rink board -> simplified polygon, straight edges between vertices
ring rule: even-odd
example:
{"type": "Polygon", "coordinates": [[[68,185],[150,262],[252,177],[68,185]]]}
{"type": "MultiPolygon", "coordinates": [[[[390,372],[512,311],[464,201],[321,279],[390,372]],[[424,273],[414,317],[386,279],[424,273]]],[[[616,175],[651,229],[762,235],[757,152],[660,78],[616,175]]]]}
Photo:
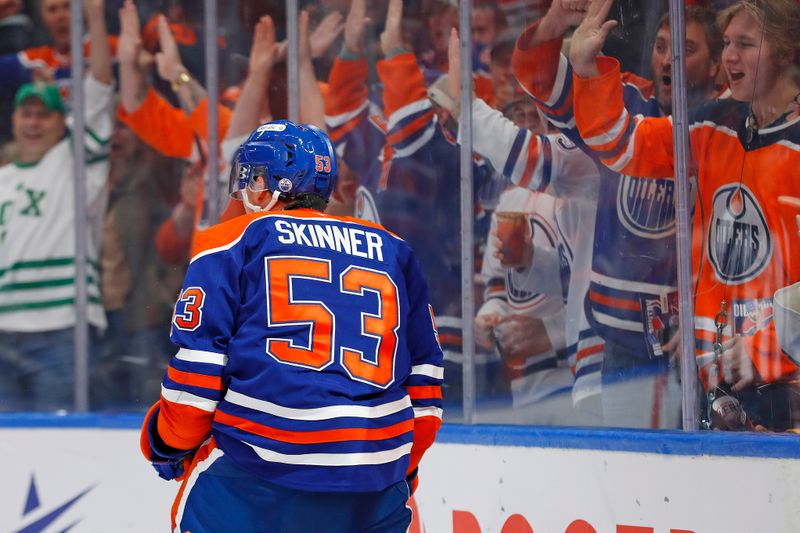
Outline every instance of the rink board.
{"type": "MultiPolygon", "coordinates": [[[[600,533],[739,533],[800,531],[800,438],[792,436],[626,431],[446,425],[420,467],[421,484],[417,496],[420,523],[413,523],[411,533],[528,533],[587,533],[592,530],[577,528],[579,519],[600,533]]],[[[168,531],[169,507],[178,485],[160,480],[138,454],[138,432],[141,416],[59,416],[0,416],[0,533],[59,533],[69,529],[70,533],[125,532],[135,533],[168,531]]]]}

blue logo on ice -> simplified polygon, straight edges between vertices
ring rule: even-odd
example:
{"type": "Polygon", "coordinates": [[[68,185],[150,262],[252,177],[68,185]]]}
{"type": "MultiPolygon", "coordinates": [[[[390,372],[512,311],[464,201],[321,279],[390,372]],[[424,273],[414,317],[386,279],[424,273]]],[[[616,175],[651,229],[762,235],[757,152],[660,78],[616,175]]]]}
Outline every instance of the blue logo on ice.
{"type": "MultiPolygon", "coordinates": [[[[55,528],[48,529],[49,526],[63,515],[79,500],[94,488],[94,486],[90,486],[59,506],[36,519],[26,525],[14,530],[12,533],[43,533],[56,532],[55,528]]],[[[32,474],[21,522],[25,522],[31,513],[38,510],[41,506],[34,477],[32,474]]],[[[57,533],[66,533],[73,529],[80,521],[79,518],[64,528],[59,529],[57,533]]]]}

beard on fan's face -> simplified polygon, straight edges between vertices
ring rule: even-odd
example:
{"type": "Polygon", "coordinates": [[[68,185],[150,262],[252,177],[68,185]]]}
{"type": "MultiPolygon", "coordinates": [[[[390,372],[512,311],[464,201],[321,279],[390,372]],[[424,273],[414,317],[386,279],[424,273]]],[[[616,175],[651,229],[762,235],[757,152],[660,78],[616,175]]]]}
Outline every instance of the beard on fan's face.
{"type": "MultiPolygon", "coordinates": [[[[712,58],[703,27],[699,22],[689,20],[686,24],[686,79],[689,90],[689,103],[690,107],[697,104],[700,100],[711,97],[715,78],[719,68],[719,61],[712,58]]],[[[658,30],[651,57],[651,66],[653,73],[655,94],[660,106],[665,113],[671,112],[672,104],[672,84],[673,80],[671,43],[669,26],[664,26],[658,30]]]]}

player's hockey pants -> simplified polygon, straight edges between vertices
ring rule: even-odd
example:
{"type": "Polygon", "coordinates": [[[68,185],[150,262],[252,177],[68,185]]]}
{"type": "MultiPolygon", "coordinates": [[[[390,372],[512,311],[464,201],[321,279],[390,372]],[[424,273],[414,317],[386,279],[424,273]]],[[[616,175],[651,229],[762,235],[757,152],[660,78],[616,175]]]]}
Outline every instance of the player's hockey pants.
{"type": "Polygon", "coordinates": [[[352,493],[318,493],[292,489],[273,484],[244,470],[217,448],[205,459],[196,464],[177,496],[173,509],[173,533],[407,533],[412,519],[412,512],[406,505],[409,495],[407,483],[402,481],[380,492],[352,493]]]}

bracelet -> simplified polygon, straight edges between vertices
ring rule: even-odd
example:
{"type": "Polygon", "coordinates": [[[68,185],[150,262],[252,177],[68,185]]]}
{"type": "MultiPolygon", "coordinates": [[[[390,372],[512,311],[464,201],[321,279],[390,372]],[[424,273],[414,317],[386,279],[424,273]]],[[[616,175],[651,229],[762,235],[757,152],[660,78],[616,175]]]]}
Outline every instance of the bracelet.
{"type": "Polygon", "coordinates": [[[187,71],[181,71],[176,79],[171,83],[171,87],[174,92],[178,92],[177,91],[181,86],[189,83],[193,79],[187,71]]]}

